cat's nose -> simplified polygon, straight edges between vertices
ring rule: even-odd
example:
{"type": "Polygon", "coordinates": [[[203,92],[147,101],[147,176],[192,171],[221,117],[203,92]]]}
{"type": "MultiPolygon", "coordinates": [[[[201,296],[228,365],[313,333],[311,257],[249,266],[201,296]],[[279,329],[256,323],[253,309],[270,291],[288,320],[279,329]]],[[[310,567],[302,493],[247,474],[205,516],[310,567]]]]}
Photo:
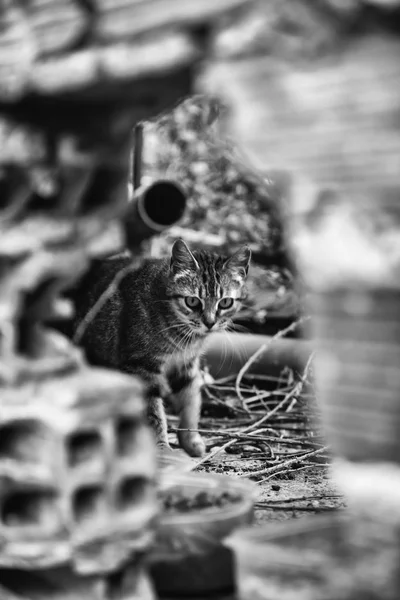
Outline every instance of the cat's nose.
{"type": "Polygon", "coordinates": [[[212,329],[212,328],[215,324],[215,320],[210,318],[204,318],[204,320],[203,321],[205,326],[210,330],[212,329]]]}

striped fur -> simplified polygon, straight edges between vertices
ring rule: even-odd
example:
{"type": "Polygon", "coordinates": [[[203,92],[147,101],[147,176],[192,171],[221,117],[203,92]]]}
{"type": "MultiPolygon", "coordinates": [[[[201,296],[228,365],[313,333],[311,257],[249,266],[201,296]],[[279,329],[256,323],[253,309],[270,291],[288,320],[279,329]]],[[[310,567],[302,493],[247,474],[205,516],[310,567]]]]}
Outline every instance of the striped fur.
{"type": "MultiPolygon", "coordinates": [[[[200,410],[200,379],[199,362],[205,339],[211,332],[226,329],[246,294],[245,284],[250,260],[250,250],[245,246],[228,259],[203,251],[191,252],[182,240],[176,240],[169,259],[146,259],[140,268],[127,274],[114,294],[87,329],[81,342],[90,361],[95,364],[117,368],[125,372],[140,376],[148,386],[148,415],[159,444],[168,445],[164,401],[180,416],[180,429],[197,430],[200,410]],[[188,297],[197,299],[198,306],[190,308],[186,302],[188,297]],[[233,302],[231,307],[223,308],[220,303],[224,297],[222,304],[233,302]]],[[[91,271],[82,283],[77,301],[76,326],[120,270],[129,265],[129,257],[104,261],[91,271]]],[[[201,456],[204,451],[204,443],[197,431],[181,431],[178,436],[181,445],[191,456],[201,456]]]]}

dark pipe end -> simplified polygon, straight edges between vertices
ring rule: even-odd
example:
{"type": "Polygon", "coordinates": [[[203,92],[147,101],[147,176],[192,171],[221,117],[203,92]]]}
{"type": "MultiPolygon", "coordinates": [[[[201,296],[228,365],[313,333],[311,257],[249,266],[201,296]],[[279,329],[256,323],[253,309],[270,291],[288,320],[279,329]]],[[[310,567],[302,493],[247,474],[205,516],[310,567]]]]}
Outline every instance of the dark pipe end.
{"type": "Polygon", "coordinates": [[[153,184],[147,189],[139,199],[138,204],[138,208],[141,218],[155,231],[161,231],[170,226],[178,222],[182,217],[184,213],[186,205],[186,196],[183,191],[176,183],[169,181],[160,181],[153,184]]]}
{"type": "Polygon", "coordinates": [[[128,247],[131,251],[139,247],[142,242],[156,234],[160,233],[180,220],[185,212],[186,204],[186,195],[180,186],[175,182],[166,180],[162,180],[154,183],[140,193],[133,197],[125,217],[125,232],[128,247]]]}

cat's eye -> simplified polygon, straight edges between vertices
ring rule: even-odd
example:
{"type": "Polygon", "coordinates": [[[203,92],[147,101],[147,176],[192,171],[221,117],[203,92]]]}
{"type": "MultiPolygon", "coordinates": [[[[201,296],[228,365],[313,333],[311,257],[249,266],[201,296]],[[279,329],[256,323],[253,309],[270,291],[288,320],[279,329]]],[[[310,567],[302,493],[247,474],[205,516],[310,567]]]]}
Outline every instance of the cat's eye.
{"type": "Polygon", "coordinates": [[[220,300],[218,305],[220,309],[224,309],[222,310],[228,309],[232,307],[234,303],[234,299],[230,297],[225,297],[220,300]]]}
{"type": "Polygon", "coordinates": [[[198,297],[194,296],[188,296],[186,297],[185,298],[185,302],[187,306],[191,309],[195,309],[200,307],[201,305],[201,301],[198,297]]]}

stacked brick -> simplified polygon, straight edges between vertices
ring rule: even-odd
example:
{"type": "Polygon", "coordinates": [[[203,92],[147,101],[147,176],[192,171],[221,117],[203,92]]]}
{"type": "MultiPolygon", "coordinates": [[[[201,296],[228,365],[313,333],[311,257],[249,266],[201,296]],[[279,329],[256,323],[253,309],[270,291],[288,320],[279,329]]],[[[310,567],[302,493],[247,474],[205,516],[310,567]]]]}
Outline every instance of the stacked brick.
{"type": "Polygon", "coordinates": [[[207,55],[208,31],[231,11],[239,9],[244,0],[200,1],[149,0],[126,2],[94,0],[32,0],[22,3],[6,0],[0,6],[0,508],[0,591],[2,597],[30,598],[143,599],[153,595],[141,563],[152,542],[156,508],[156,456],[152,436],[145,423],[142,383],[121,373],[91,368],[80,350],[51,327],[51,321],[70,317],[74,308],[61,293],[86,270],[92,259],[119,252],[124,244],[123,218],[127,207],[126,196],[132,127],[141,119],[154,117],[194,90],[194,66],[207,55]]]}
{"type": "Polygon", "coordinates": [[[154,491],[155,452],[151,433],[143,422],[142,388],[140,383],[121,374],[84,367],[73,372],[35,382],[27,381],[16,388],[3,388],[0,433],[1,522],[0,529],[1,540],[0,563],[11,566],[26,563],[36,567],[50,567],[71,560],[81,573],[94,573],[102,561],[106,570],[116,568],[130,556],[131,551],[145,548],[149,541],[150,528],[157,509],[154,491]]]}

